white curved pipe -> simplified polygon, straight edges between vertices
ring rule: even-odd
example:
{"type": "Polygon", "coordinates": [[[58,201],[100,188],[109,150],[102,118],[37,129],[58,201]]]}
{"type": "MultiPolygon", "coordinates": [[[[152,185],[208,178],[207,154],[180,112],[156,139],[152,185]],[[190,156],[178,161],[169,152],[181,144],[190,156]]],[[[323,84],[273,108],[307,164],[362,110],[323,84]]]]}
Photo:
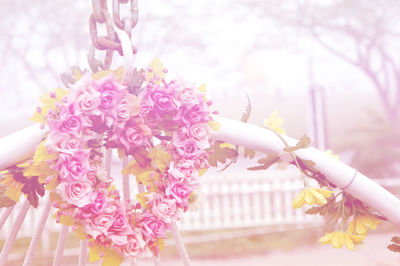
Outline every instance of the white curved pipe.
{"type": "MultiPolygon", "coordinates": [[[[400,200],[388,191],[364,175],[347,165],[310,146],[309,148],[299,150],[295,153],[302,159],[311,160],[316,164],[315,168],[322,172],[332,183],[345,190],[353,196],[364,202],[387,218],[391,223],[400,226],[400,200]]],[[[278,136],[271,131],[264,128],[234,120],[221,117],[215,116],[215,120],[221,123],[220,129],[212,135],[212,139],[224,141],[249,148],[266,153],[279,153],[283,152],[284,145],[278,136]]],[[[0,170],[5,168],[18,162],[32,154],[36,145],[39,144],[46,131],[36,126],[32,126],[0,139],[0,170]]],[[[291,145],[295,145],[297,140],[287,137],[283,138],[291,145]]]]}
{"type": "Polygon", "coordinates": [[[47,129],[41,129],[39,123],[34,125],[26,128],[4,137],[0,139],[0,170],[4,169],[12,165],[22,161],[28,158],[33,154],[36,147],[45,136],[47,129]]]}
{"type": "MultiPolygon", "coordinates": [[[[370,179],[353,168],[312,147],[299,150],[295,153],[302,159],[311,160],[316,164],[315,168],[325,175],[329,181],[341,188],[345,188],[346,192],[364,202],[381,214],[394,224],[400,226],[400,200],[391,193],[370,179]]],[[[217,116],[213,119],[221,123],[221,127],[213,136],[214,140],[219,140],[242,146],[266,153],[282,153],[285,146],[281,139],[274,133],[270,130],[264,128],[217,116]]],[[[294,146],[298,141],[288,137],[282,137],[287,141],[290,146],[294,146]]]]}

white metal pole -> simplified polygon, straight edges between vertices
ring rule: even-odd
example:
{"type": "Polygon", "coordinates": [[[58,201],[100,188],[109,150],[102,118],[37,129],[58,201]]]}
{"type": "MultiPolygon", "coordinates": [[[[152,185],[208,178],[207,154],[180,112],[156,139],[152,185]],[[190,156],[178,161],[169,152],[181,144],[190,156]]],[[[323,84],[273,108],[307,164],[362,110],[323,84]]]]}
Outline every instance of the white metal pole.
{"type": "MultiPolygon", "coordinates": [[[[302,159],[311,160],[316,164],[315,168],[325,175],[332,183],[345,190],[353,196],[364,202],[387,218],[391,222],[396,225],[400,226],[400,200],[388,191],[370,179],[353,168],[312,147],[299,150],[295,153],[302,159]]],[[[242,146],[266,153],[282,153],[285,146],[277,135],[270,130],[264,128],[217,116],[213,119],[221,123],[221,127],[213,136],[214,140],[219,140],[242,146]]],[[[283,137],[289,145],[296,145],[297,140],[287,137],[283,137]]]]}
{"type": "Polygon", "coordinates": [[[26,128],[4,137],[0,139],[0,170],[8,167],[16,163],[28,158],[34,152],[35,148],[40,142],[45,135],[47,131],[46,129],[41,129],[39,123],[34,125],[26,128]]]}
{"type": "MultiPolygon", "coordinates": [[[[302,159],[311,160],[316,163],[315,168],[322,172],[331,182],[367,204],[387,218],[392,223],[400,226],[400,200],[385,189],[364,175],[347,165],[312,147],[299,150],[295,153],[302,159]]],[[[281,140],[271,131],[261,127],[217,116],[214,116],[215,120],[221,123],[221,128],[211,136],[216,140],[220,140],[246,147],[265,153],[281,153],[285,147],[281,140]]],[[[30,127],[0,139],[0,170],[18,162],[24,157],[29,156],[42,138],[44,132],[35,127],[30,127]],[[3,151],[3,146],[6,146],[7,153],[3,151]],[[23,142],[19,138],[26,136],[23,142]],[[8,156],[14,152],[18,155],[8,156]]],[[[284,137],[287,142],[291,145],[295,145],[297,141],[288,137],[284,137]]]]}

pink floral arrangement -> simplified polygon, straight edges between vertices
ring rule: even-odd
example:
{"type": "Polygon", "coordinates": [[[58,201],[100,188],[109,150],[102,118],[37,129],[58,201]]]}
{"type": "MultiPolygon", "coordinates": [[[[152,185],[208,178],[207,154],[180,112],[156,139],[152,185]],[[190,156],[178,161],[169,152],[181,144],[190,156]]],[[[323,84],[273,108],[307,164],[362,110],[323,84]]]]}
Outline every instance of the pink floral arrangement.
{"type": "Polygon", "coordinates": [[[89,244],[96,254],[129,257],[147,256],[152,253],[157,256],[168,231],[171,227],[189,207],[194,191],[200,185],[199,178],[204,169],[209,167],[207,160],[210,144],[208,123],[212,120],[209,106],[211,102],[207,101],[204,94],[194,87],[175,80],[168,81],[164,80],[164,73],[150,68],[143,76],[142,92],[137,95],[130,92],[129,87],[120,83],[115,73],[110,71],[92,75],[87,73],[80,77],[70,89],[62,95],[50,93],[49,98],[57,98],[52,108],[46,107],[38,108],[37,115],[43,115],[43,122],[49,127],[49,133],[43,144],[48,157],[46,161],[50,169],[46,181],[46,188],[51,191],[53,206],[57,208],[56,218],[58,222],[70,225],[82,239],[89,239],[89,244]],[[104,148],[118,149],[120,156],[132,156],[133,158],[122,172],[126,174],[133,174],[145,190],[130,201],[122,200],[118,192],[112,184],[113,180],[106,171],[104,164],[104,148]]]}

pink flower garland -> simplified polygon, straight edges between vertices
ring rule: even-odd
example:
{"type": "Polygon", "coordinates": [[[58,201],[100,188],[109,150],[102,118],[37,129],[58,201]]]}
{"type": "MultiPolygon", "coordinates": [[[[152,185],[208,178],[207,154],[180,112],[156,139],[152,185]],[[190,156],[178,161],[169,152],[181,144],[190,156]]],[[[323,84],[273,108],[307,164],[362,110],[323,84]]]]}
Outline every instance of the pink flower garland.
{"type": "Polygon", "coordinates": [[[106,248],[111,248],[124,256],[134,257],[146,255],[150,251],[157,256],[159,251],[159,240],[165,238],[167,230],[171,228],[171,224],[179,219],[181,213],[188,210],[190,196],[199,185],[199,169],[208,168],[209,128],[207,124],[211,119],[209,107],[211,103],[206,101],[204,95],[192,87],[186,86],[176,81],[167,82],[154,74],[152,79],[146,82],[143,95],[136,96],[128,92],[128,88],[117,81],[113,72],[98,80],[87,74],[77,81],[71,89],[69,95],[64,97],[57,106],[57,111],[50,110],[46,118],[49,129],[46,145],[48,152],[58,154],[57,159],[48,163],[58,172],[59,186],[54,190],[59,194],[61,201],[54,201],[53,205],[58,208],[57,218],[58,222],[68,215],[73,218],[73,228],[82,230],[91,243],[106,248]],[[171,156],[171,160],[165,169],[158,169],[153,173],[160,177],[155,179],[154,184],[147,186],[148,192],[144,194],[144,205],[134,201],[122,201],[117,190],[112,189],[111,183],[113,179],[107,175],[103,162],[103,147],[117,148],[136,158],[144,151],[149,152],[154,146],[155,137],[161,139],[159,146],[171,156]]]}

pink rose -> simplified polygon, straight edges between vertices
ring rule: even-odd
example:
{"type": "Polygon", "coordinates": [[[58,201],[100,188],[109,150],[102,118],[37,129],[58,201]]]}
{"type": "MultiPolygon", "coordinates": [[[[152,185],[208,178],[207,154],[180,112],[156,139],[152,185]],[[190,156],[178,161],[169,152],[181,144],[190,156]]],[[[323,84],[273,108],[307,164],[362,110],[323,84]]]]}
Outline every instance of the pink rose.
{"type": "Polygon", "coordinates": [[[188,199],[190,195],[193,190],[193,188],[186,184],[174,182],[172,182],[166,187],[165,192],[165,194],[171,198],[175,199],[179,206],[181,206],[185,208],[185,210],[188,206],[188,199]]]}
{"type": "Polygon", "coordinates": [[[99,112],[98,108],[100,104],[100,93],[95,90],[91,87],[89,87],[89,88],[83,91],[81,91],[81,93],[77,95],[77,97],[76,101],[79,108],[83,113],[86,113],[96,115],[100,115],[100,110],[99,112]]]}
{"type": "Polygon", "coordinates": [[[102,234],[102,230],[101,232],[100,230],[94,222],[95,221],[91,218],[87,218],[83,220],[83,223],[84,231],[95,239],[100,235],[102,234]]]}
{"type": "Polygon", "coordinates": [[[200,101],[204,101],[203,98],[203,96],[196,91],[196,89],[188,87],[184,87],[176,90],[177,98],[183,105],[193,105],[199,102],[200,101]]]}
{"type": "Polygon", "coordinates": [[[153,108],[154,104],[153,100],[151,98],[147,93],[140,103],[140,110],[142,115],[146,115],[150,113],[153,108]]]}
{"type": "Polygon", "coordinates": [[[99,115],[100,111],[97,109],[100,103],[100,93],[93,88],[94,82],[92,77],[89,73],[85,73],[73,86],[72,84],[71,92],[68,98],[70,102],[75,102],[81,112],[89,114],[99,115]]]}
{"type": "Polygon", "coordinates": [[[179,155],[186,159],[196,159],[204,155],[205,151],[200,149],[199,149],[197,141],[193,138],[189,138],[179,143],[173,143],[179,155]]]}
{"type": "Polygon", "coordinates": [[[80,117],[76,115],[70,114],[63,114],[63,116],[60,115],[61,121],[60,130],[64,132],[70,133],[71,132],[78,132],[81,130],[82,126],[82,121],[80,117]]]}
{"type": "Polygon", "coordinates": [[[117,212],[117,211],[119,207],[119,203],[115,201],[111,201],[109,202],[108,202],[107,206],[103,209],[103,213],[109,215],[113,216],[114,217],[117,212]]]}
{"type": "Polygon", "coordinates": [[[149,212],[145,212],[140,218],[141,222],[143,235],[145,236],[146,241],[156,238],[166,238],[166,224],[161,220],[157,218],[149,212]]]}
{"type": "Polygon", "coordinates": [[[196,179],[199,175],[198,171],[197,170],[194,166],[194,165],[193,161],[187,160],[181,160],[175,165],[175,161],[171,161],[168,171],[170,177],[179,182],[187,181],[191,182],[191,181],[196,179]]]}
{"type": "Polygon", "coordinates": [[[194,124],[190,126],[189,132],[189,136],[190,136],[196,139],[197,145],[200,149],[206,149],[210,147],[209,140],[209,136],[208,125],[204,124],[194,124]]]}
{"type": "Polygon", "coordinates": [[[124,245],[123,250],[124,255],[126,256],[135,257],[140,253],[142,252],[145,247],[145,243],[141,236],[141,232],[137,229],[136,229],[133,234],[129,235],[127,241],[128,243],[124,245]]]}
{"type": "Polygon", "coordinates": [[[174,199],[165,199],[160,195],[162,197],[159,197],[150,203],[152,212],[156,217],[160,219],[166,223],[170,223],[176,221],[178,218],[178,209],[176,205],[176,200],[174,199]]]}
{"type": "Polygon", "coordinates": [[[141,104],[141,109],[143,114],[147,114],[147,118],[162,122],[168,117],[174,116],[178,109],[173,96],[174,91],[168,88],[164,88],[159,85],[155,85],[155,88],[148,88],[147,92],[141,104]]]}
{"type": "Polygon", "coordinates": [[[133,148],[144,145],[145,143],[145,137],[143,133],[139,128],[135,127],[126,127],[122,132],[120,135],[119,139],[121,143],[126,149],[128,151],[129,151],[133,148]]]}
{"type": "Polygon", "coordinates": [[[107,198],[105,194],[103,193],[98,193],[96,198],[90,205],[90,210],[93,214],[94,215],[99,215],[107,205],[107,198]]]}
{"type": "Polygon", "coordinates": [[[62,183],[57,189],[57,190],[62,198],[69,203],[79,207],[83,207],[83,206],[88,204],[91,203],[91,199],[93,194],[93,192],[92,188],[90,184],[86,182],[72,182],[70,183],[62,183]]]}
{"type": "Polygon", "coordinates": [[[124,206],[121,204],[118,208],[114,216],[114,220],[112,225],[109,231],[112,232],[116,234],[122,234],[126,235],[130,228],[128,224],[128,218],[126,214],[126,210],[124,206]]]}
{"type": "Polygon", "coordinates": [[[130,117],[129,106],[128,100],[125,98],[118,103],[115,116],[116,116],[118,122],[124,122],[128,121],[130,117]]]}
{"type": "Polygon", "coordinates": [[[76,153],[79,149],[81,145],[81,140],[70,135],[66,133],[56,132],[55,133],[51,132],[49,134],[48,140],[46,143],[46,147],[52,149],[57,152],[72,154],[76,153]]]}
{"type": "Polygon", "coordinates": [[[196,104],[196,105],[189,107],[184,108],[183,110],[182,117],[182,121],[187,124],[202,123],[207,122],[210,120],[208,110],[206,105],[204,104],[196,104]]]}
{"type": "Polygon", "coordinates": [[[109,235],[108,235],[111,240],[113,244],[121,246],[125,246],[123,245],[127,244],[128,240],[127,235],[120,235],[112,233],[109,232],[109,235]]]}
{"type": "Polygon", "coordinates": [[[152,90],[150,96],[154,103],[154,108],[156,108],[159,113],[168,113],[177,109],[177,107],[174,101],[173,94],[172,96],[173,92],[172,90],[164,89],[158,86],[157,86],[155,90],[152,90]]]}
{"type": "Polygon", "coordinates": [[[68,180],[79,180],[86,179],[86,174],[90,170],[89,160],[89,156],[88,152],[84,151],[78,152],[73,154],[75,155],[63,154],[59,154],[59,159],[57,163],[57,168],[59,172],[61,179],[68,180]]]}
{"type": "Polygon", "coordinates": [[[101,232],[105,235],[108,235],[108,230],[111,226],[113,224],[114,218],[112,215],[104,214],[100,214],[100,215],[94,218],[93,222],[95,226],[96,230],[100,231],[101,232]]]}
{"type": "Polygon", "coordinates": [[[95,171],[91,171],[93,170],[89,171],[88,172],[86,175],[87,179],[92,183],[93,183],[93,184],[97,182],[97,172],[95,171]]]}
{"type": "Polygon", "coordinates": [[[115,106],[116,102],[119,101],[123,94],[123,90],[127,87],[124,86],[116,80],[113,73],[110,73],[110,74],[103,78],[97,81],[95,81],[95,85],[94,86],[100,93],[100,103],[99,108],[104,111],[107,111],[111,109],[115,106]]]}
{"type": "Polygon", "coordinates": [[[189,137],[189,131],[188,127],[184,126],[182,126],[175,130],[173,131],[172,138],[172,142],[173,142],[175,146],[179,146],[183,145],[184,141],[189,137]]]}

